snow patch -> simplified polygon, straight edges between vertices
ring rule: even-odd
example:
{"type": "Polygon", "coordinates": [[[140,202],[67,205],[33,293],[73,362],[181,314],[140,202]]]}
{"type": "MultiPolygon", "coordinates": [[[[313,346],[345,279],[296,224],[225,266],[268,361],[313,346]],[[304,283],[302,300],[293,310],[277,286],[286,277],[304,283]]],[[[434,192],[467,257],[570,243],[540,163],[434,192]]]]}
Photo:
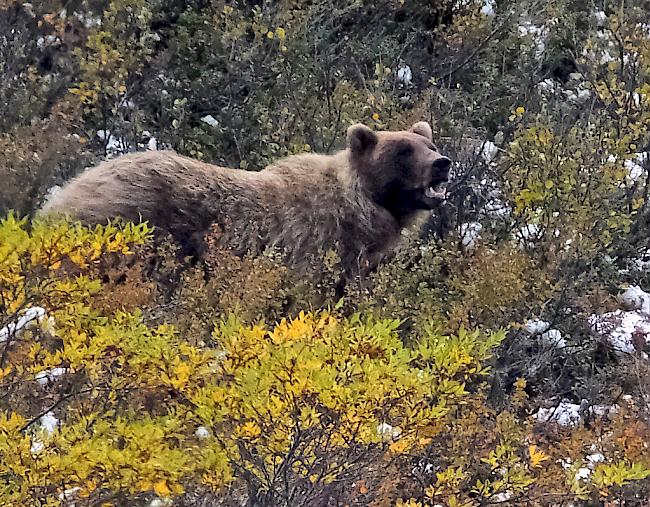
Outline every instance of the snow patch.
{"type": "Polygon", "coordinates": [[[493,496],[493,500],[497,503],[503,503],[509,501],[512,497],[512,492],[508,491],[506,491],[497,494],[493,496]]]}
{"type": "Polygon", "coordinates": [[[387,423],[380,423],[377,427],[377,432],[384,442],[388,442],[396,440],[401,436],[402,430],[400,427],[394,427],[387,423]]]}
{"type": "Polygon", "coordinates": [[[605,456],[601,453],[597,452],[586,456],[586,459],[589,464],[590,468],[594,468],[597,464],[605,461],[605,456]]]}
{"type": "Polygon", "coordinates": [[[52,412],[48,412],[42,416],[39,421],[42,428],[48,434],[52,434],[55,430],[59,424],[59,420],[56,418],[52,412]]]}
{"type": "MultiPolygon", "coordinates": [[[[59,424],[61,422],[50,412],[46,412],[38,421],[38,423],[46,435],[49,435],[53,433],[59,424]]],[[[40,438],[36,437],[32,437],[32,444],[30,448],[31,455],[36,455],[43,451],[45,447],[44,442],[40,438]]]]}
{"type": "Polygon", "coordinates": [[[38,48],[41,49],[45,47],[50,46],[60,41],[59,37],[55,35],[46,35],[48,36],[38,38],[36,43],[38,48]]]}
{"type": "Polygon", "coordinates": [[[644,313],[650,315],[650,294],[641,289],[639,286],[634,285],[629,287],[621,294],[617,295],[617,300],[620,302],[624,309],[629,311],[634,310],[640,310],[644,313]]]}
{"type": "Polygon", "coordinates": [[[591,91],[587,89],[579,89],[575,91],[573,90],[563,90],[563,93],[569,101],[573,103],[578,105],[586,103],[591,97],[591,91]]]}
{"type": "Polygon", "coordinates": [[[50,383],[55,382],[57,378],[64,375],[69,371],[68,368],[57,367],[52,369],[43,371],[36,374],[35,378],[38,383],[42,386],[46,386],[50,383]]]}
{"type": "Polygon", "coordinates": [[[485,140],[482,146],[481,151],[481,155],[483,159],[487,164],[493,161],[497,155],[499,150],[497,146],[492,142],[488,140],[485,140]]]}
{"type": "Polygon", "coordinates": [[[492,218],[506,218],[512,215],[512,207],[505,203],[500,199],[496,198],[486,203],[482,211],[486,215],[492,218]]]}
{"type": "Polygon", "coordinates": [[[551,329],[541,334],[542,341],[547,345],[554,348],[561,349],[566,347],[566,342],[562,335],[560,331],[556,329],[551,329]]]}
{"type": "Polygon", "coordinates": [[[473,250],[476,246],[481,237],[480,234],[483,229],[483,225],[477,222],[462,223],[459,229],[462,246],[467,250],[473,250]]]}
{"type": "Polygon", "coordinates": [[[173,505],[173,500],[169,498],[165,498],[155,497],[157,498],[152,499],[150,503],[149,502],[149,507],[172,507],[173,505]]]}
{"type": "Polygon", "coordinates": [[[44,443],[39,439],[34,437],[32,440],[32,444],[30,448],[30,452],[32,455],[36,455],[40,453],[44,448],[44,443]]]}
{"type": "Polygon", "coordinates": [[[61,191],[62,187],[59,185],[55,185],[51,187],[47,190],[47,191],[44,198],[44,203],[47,203],[52,199],[61,191]]]}
{"type": "Polygon", "coordinates": [[[109,158],[119,155],[127,153],[132,149],[125,140],[116,136],[108,130],[98,130],[96,133],[97,138],[104,143],[106,153],[109,158]]]}
{"type": "Polygon", "coordinates": [[[62,501],[74,499],[79,491],[81,491],[81,487],[74,487],[65,490],[57,496],[62,501]]]}
{"type": "Polygon", "coordinates": [[[538,225],[534,224],[527,224],[522,227],[517,231],[515,232],[515,236],[518,241],[520,248],[533,248],[535,245],[535,241],[540,238],[541,233],[541,229],[538,225]]]}
{"type": "Polygon", "coordinates": [[[629,183],[632,184],[639,180],[646,172],[645,168],[639,163],[640,157],[635,160],[631,159],[626,159],[624,162],[624,166],[627,171],[627,175],[626,178],[629,183]]]}
{"type": "Polygon", "coordinates": [[[634,354],[636,350],[635,342],[642,345],[650,343],[650,315],[641,311],[629,311],[615,310],[617,311],[607,313],[600,315],[593,315],[588,318],[588,321],[594,331],[600,335],[608,341],[616,352],[630,354],[634,354]]]}
{"type": "Polygon", "coordinates": [[[548,33],[547,28],[542,26],[541,27],[534,24],[529,21],[526,21],[517,27],[519,36],[523,38],[528,37],[532,38],[535,46],[535,56],[538,60],[542,56],[545,50],[546,40],[548,33]]]}
{"type": "Polygon", "coordinates": [[[585,481],[589,480],[590,477],[592,472],[589,468],[584,467],[580,467],[576,472],[574,478],[574,480],[579,481],[585,481]]]}
{"type": "Polygon", "coordinates": [[[207,427],[203,426],[199,426],[195,432],[195,436],[200,439],[206,439],[210,437],[211,435],[210,431],[207,427]]]}
{"type": "Polygon", "coordinates": [[[562,401],[558,406],[549,408],[540,408],[535,416],[538,422],[554,422],[565,427],[577,425],[580,422],[581,418],[580,412],[583,404],[574,404],[567,401],[562,401]]]}
{"type": "Polygon", "coordinates": [[[537,84],[538,90],[543,93],[555,94],[559,86],[553,79],[547,78],[537,84]]]}
{"type": "Polygon", "coordinates": [[[397,82],[402,85],[407,86],[412,85],[412,71],[410,66],[404,65],[397,70],[397,82]]]}
{"type": "Polygon", "coordinates": [[[485,0],[481,8],[480,12],[485,16],[491,17],[495,15],[495,8],[496,0],[485,0]]]}
{"type": "Polygon", "coordinates": [[[211,115],[206,115],[202,117],[199,120],[206,124],[212,127],[216,127],[220,124],[218,120],[216,119],[211,115]]]}
{"type": "Polygon", "coordinates": [[[0,344],[8,340],[19,336],[24,331],[34,327],[43,320],[46,314],[45,308],[40,307],[33,307],[27,309],[21,317],[15,322],[11,322],[0,329],[0,344]]]}
{"type": "Polygon", "coordinates": [[[608,17],[605,12],[601,10],[602,11],[597,11],[592,14],[597,25],[598,26],[603,26],[607,23],[608,17]]]}
{"type": "Polygon", "coordinates": [[[523,328],[531,335],[537,335],[546,332],[550,327],[550,323],[542,320],[530,319],[532,320],[527,321],[523,328]]]}

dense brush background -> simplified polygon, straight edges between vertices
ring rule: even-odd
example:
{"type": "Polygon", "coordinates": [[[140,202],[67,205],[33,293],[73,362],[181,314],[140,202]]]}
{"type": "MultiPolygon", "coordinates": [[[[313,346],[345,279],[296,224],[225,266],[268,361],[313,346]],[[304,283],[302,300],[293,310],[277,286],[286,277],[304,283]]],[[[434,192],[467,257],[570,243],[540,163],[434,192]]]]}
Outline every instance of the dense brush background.
{"type": "MultiPolygon", "coordinates": [[[[650,489],[650,293],[650,216],[650,2],[643,0],[453,0],[231,0],[0,0],[0,215],[7,217],[0,235],[0,459],[26,446],[6,474],[0,467],[0,505],[387,505],[646,505],[650,489]],[[79,230],[15,223],[14,216],[29,217],[63,182],[103,159],[138,150],[168,149],[225,166],[256,171],[279,157],[309,151],[328,154],[342,147],[347,126],[358,121],[377,129],[402,129],[421,119],[432,122],[440,151],[455,161],[448,201],[405,233],[398,256],[367,279],[350,284],[339,300],[337,259],[331,255],[313,277],[298,279],[268,256],[244,260],[216,250],[200,265],[185,262],[170,242],[125,247],[123,243],[143,243],[140,234],[109,232],[93,240],[79,230]],[[407,369],[377,377],[367,372],[348,393],[352,420],[376,420],[376,407],[388,407],[378,441],[341,430],[344,407],[324,409],[325,385],[289,393],[293,404],[276,410],[296,416],[285,428],[288,447],[276,446],[273,412],[245,412],[255,404],[242,389],[220,393],[256,354],[267,386],[281,376],[262,330],[248,326],[298,316],[287,337],[372,361],[430,339],[448,359],[413,355],[407,369]],[[428,385],[378,394],[373,405],[353,405],[364,385],[416,377],[428,360],[437,365],[428,385]],[[206,353],[228,347],[252,354],[227,372],[199,375],[206,353]],[[338,348],[321,336],[321,309],[336,319],[339,343],[364,333],[378,342],[368,348],[338,348]],[[399,400],[407,392],[449,409],[443,419],[404,408],[399,400]],[[20,319],[33,307],[41,308],[56,321],[18,336],[20,319]],[[83,360],[74,354],[79,328],[96,337],[83,360]],[[65,266],[42,253],[43,237],[76,267],[65,266]],[[466,393],[450,395],[442,370],[461,382],[466,393]],[[177,372],[160,385],[144,379],[157,369],[177,372]],[[127,435],[151,447],[128,455],[127,435]],[[410,417],[420,433],[410,442],[403,427],[410,417]],[[459,340],[458,349],[442,349],[441,335],[459,340]],[[86,321],[63,305],[82,305],[86,321]],[[41,425],[40,446],[34,453],[34,429],[41,425]],[[220,392],[204,406],[207,387],[220,392]],[[358,323],[367,318],[384,324],[358,323]]],[[[331,364],[316,352],[312,370],[331,364]]]]}

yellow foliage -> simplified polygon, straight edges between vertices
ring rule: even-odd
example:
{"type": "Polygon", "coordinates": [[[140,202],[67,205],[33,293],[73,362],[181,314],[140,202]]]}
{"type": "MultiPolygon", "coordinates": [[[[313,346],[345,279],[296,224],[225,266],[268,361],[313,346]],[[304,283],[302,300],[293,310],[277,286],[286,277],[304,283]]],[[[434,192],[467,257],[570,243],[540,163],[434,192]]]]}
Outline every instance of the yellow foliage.
{"type": "Polygon", "coordinates": [[[487,372],[484,362],[503,337],[502,332],[486,335],[462,330],[455,336],[442,336],[428,328],[412,347],[406,347],[396,333],[400,322],[353,315],[345,320],[327,312],[303,313],[272,326],[240,324],[234,317],[220,323],[214,331],[215,348],[198,348],[187,344],[170,325],[147,326],[140,312],[103,314],[93,306],[93,296],[102,288],[91,267],[105,255],[124,254],[147,240],[150,230],[146,225],[118,224],[92,228],[65,222],[26,222],[11,215],[0,222],[0,281],[2,322],[17,322],[27,307],[40,307],[45,312],[33,327],[16,330],[8,341],[0,388],[15,395],[11,406],[0,406],[0,451],[5,469],[0,497],[2,504],[38,505],[68,489],[99,504],[110,492],[130,495],[151,492],[163,497],[182,494],[186,479],[199,480],[216,490],[229,482],[243,469],[269,497],[282,496],[280,477],[309,478],[314,488],[334,483],[355,467],[362,468],[379,455],[402,455],[427,446],[443,427],[450,410],[468,397],[467,383],[487,372]],[[73,387],[56,404],[18,388],[56,367],[73,387]],[[196,426],[206,426],[212,436],[197,443],[196,426]],[[49,425],[35,414],[46,414],[49,425]]]}

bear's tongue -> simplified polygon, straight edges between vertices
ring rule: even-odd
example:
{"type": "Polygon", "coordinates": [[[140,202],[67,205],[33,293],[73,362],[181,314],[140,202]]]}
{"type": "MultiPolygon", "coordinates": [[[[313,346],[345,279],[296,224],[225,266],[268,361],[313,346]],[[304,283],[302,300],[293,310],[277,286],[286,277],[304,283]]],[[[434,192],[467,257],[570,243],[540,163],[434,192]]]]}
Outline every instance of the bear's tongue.
{"type": "Polygon", "coordinates": [[[434,186],[428,187],[425,191],[425,197],[433,199],[445,199],[447,190],[446,187],[446,182],[440,182],[434,186]]]}

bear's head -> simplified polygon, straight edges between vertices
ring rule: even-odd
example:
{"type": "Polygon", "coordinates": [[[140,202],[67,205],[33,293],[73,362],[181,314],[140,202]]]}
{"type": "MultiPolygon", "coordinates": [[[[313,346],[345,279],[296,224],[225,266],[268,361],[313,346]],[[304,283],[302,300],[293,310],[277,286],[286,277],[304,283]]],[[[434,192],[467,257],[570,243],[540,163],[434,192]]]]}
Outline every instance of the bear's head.
{"type": "Polygon", "coordinates": [[[436,208],[445,197],[451,160],[439,153],[433,141],[432,128],[427,122],[417,122],[407,131],[375,132],[363,124],[352,125],[347,132],[347,143],[350,167],[359,177],[363,186],[377,203],[389,210],[399,221],[417,210],[436,208]]]}

